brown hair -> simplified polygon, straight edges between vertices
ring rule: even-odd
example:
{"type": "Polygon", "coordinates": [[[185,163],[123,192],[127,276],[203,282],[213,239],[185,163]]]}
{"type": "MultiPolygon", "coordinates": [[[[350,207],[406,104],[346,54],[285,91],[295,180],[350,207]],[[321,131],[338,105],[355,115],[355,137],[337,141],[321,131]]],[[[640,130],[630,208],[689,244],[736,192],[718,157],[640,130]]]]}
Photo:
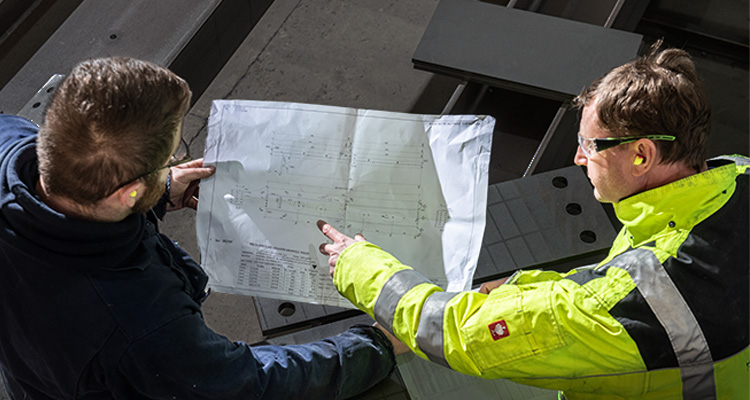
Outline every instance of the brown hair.
{"type": "MultiPolygon", "coordinates": [[[[87,60],[75,66],[59,88],[47,112],[39,133],[37,149],[40,175],[49,193],[68,198],[82,205],[90,205],[112,193],[118,185],[157,169],[169,159],[175,132],[179,127],[188,107],[191,94],[187,83],[169,70],[149,62],[120,57],[87,60]]],[[[153,184],[158,175],[154,173],[144,178],[147,183],[153,184]]]]}
{"type": "Polygon", "coordinates": [[[617,137],[656,134],[672,135],[677,138],[674,142],[654,141],[660,150],[662,164],[683,162],[697,170],[701,169],[706,157],[706,143],[711,130],[711,108],[691,57],[687,52],[677,49],[658,50],[662,41],[658,41],[650,49],[647,55],[616,68],[595,81],[574,100],[575,106],[582,108],[596,100],[597,114],[602,127],[617,137]]]}

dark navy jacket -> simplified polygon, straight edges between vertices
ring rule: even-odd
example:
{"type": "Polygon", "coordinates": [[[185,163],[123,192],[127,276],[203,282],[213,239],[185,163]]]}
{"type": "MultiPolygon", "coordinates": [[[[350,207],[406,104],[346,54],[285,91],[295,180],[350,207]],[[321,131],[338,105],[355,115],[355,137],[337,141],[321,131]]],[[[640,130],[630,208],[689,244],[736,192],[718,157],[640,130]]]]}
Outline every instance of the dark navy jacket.
{"type": "Polygon", "coordinates": [[[390,343],[381,332],[367,326],[354,327],[338,336],[305,345],[252,347],[231,341],[207,328],[200,311],[207,279],[201,267],[154,226],[145,215],[132,215],[118,223],[99,223],[66,217],[42,203],[35,192],[38,176],[35,143],[36,125],[17,116],[0,115],[0,366],[13,399],[284,399],[347,398],[365,389],[391,373],[395,363],[390,343]]]}

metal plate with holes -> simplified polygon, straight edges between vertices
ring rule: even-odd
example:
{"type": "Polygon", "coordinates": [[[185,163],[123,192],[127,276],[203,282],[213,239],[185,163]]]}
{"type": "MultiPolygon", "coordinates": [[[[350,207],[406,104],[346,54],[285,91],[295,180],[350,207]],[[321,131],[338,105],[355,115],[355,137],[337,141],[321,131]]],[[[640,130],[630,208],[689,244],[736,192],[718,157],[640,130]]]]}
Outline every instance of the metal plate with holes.
{"type": "Polygon", "coordinates": [[[66,75],[54,74],[31,99],[17,114],[28,119],[40,126],[44,118],[44,114],[52,99],[56,89],[61,84],[66,75]]]}
{"type": "Polygon", "coordinates": [[[567,270],[573,267],[599,261],[603,259],[617,233],[605,212],[602,204],[594,198],[592,188],[582,168],[577,165],[527,177],[490,185],[488,192],[487,219],[482,249],[474,277],[475,282],[507,275],[518,269],[536,267],[559,270],[567,270]]]}

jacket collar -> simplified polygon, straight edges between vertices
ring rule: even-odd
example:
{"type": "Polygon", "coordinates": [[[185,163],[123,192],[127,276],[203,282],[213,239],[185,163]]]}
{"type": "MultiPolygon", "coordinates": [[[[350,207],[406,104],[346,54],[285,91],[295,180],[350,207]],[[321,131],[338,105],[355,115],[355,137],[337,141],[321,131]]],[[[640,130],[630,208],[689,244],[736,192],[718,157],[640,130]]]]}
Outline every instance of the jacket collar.
{"type": "Polygon", "coordinates": [[[714,167],[708,170],[650,190],[629,197],[613,205],[616,214],[627,230],[632,247],[636,247],[661,235],[676,230],[688,230],[721,208],[731,196],[736,186],[735,180],[739,170],[733,163],[714,167]]]}

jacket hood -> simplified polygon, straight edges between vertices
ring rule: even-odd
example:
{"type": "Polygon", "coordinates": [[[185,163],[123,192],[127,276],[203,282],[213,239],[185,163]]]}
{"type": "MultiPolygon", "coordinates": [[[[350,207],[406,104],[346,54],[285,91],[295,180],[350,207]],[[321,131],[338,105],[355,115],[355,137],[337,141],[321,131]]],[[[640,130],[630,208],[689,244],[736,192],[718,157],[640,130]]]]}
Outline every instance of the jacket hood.
{"type": "Polygon", "coordinates": [[[6,241],[29,256],[52,265],[67,266],[73,265],[77,268],[96,268],[104,266],[111,268],[124,267],[125,260],[134,253],[141,240],[146,222],[145,216],[141,214],[131,215],[122,221],[114,223],[93,222],[69,217],[54,210],[41,201],[36,191],[36,184],[39,178],[36,151],[36,137],[29,137],[10,146],[0,158],[0,208],[2,215],[0,222],[0,240],[6,241]]]}

